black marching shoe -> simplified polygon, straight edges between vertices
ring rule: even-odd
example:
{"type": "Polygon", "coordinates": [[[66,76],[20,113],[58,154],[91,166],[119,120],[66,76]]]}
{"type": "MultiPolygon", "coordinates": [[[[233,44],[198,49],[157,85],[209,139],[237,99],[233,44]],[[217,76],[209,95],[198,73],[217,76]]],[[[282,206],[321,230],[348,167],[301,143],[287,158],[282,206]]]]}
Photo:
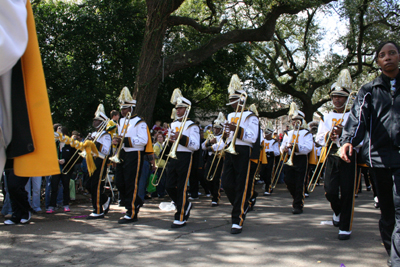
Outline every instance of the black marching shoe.
{"type": "Polygon", "coordinates": [[[212,202],[211,205],[212,207],[216,207],[220,205],[216,202],[212,202]]]}
{"type": "Polygon", "coordinates": [[[299,214],[303,213],[303,210],[298,208],[294,208],[292,211],[293,214],[299,214]]]}
{"type": "Polygon", "coordinates": [[[240,234],[242,231],[241,227],[240,229],[236,228],[231,228],[231,234],[240,234]]]}
{"type": "Polygon", "coordinates": [[[338,239],[341,240],[346,240],[350,239],[351,233],[351,231],[343,231],[339,230],[338,239]]]}
{"type": "Polygon", "coordinates": [[[122,217],[118,220],[118,224],[127,224],[131,223],[136,222],[138,221],[137,216],[136,214],[134,217],[135,218],[131,218],[130,216],[124,215],[126,216],[122,217]]]}
{"type": "Polygon", "coordinates": [[[93,213],[92,213],[85,219],[92,220],[104,218],[104,213],[99,214],[93,213]]]}
{"type": "Polygon", "coordinates": [[[186,221],[185,221],[182,223],[174,223],[176,222],[180,222],[178,221],[173,221],[175,222],[171,224],[171,228],[175,229],[177,228],[181,228],[185,226],[186,226],[186,221]]]}

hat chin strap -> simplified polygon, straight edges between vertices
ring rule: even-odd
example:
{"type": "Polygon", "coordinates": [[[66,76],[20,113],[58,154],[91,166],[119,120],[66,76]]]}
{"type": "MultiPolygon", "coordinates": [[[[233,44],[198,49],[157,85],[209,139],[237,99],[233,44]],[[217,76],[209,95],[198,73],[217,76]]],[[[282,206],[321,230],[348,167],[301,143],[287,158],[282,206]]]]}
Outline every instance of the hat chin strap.
{"type": "Polygon", "coordinates": [[[230,102],[226,104],[227,106],[237,103],[241,100],[239,97],[238,99],[232,102],[230,102]]]}

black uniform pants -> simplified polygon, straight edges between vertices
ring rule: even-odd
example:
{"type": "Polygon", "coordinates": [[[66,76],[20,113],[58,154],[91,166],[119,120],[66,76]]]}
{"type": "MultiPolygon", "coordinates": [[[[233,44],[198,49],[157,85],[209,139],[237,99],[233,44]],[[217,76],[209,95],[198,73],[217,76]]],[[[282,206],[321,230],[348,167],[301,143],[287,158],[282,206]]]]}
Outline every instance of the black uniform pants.
{"type": "Polygon", "coordinates": [[[381,168],[371,168],[370,171],[371,177],[375,183],[377,195],[379,200],[381,215],[379,222],[379,229],[383,243],[387,252],[391,256],[392,266],[400,266],[400,168],[391,169],[381,168]]]}
{"type": "Polygon", "coordinates": [[[250,157],[251,147],[236,145],[237,156],[229,153],[226,153],[222,176],[222,185],[230,202],[233,206],[231,215],[232,219],[232,224],[237,224],[241,226],[243,225],[249,205],[249,200],[251,193],[252,178],[250,180],[250,157]]]}
{"type": "Polygon", "coordinates": [[[103,209],[102,205],[107,201],[108,197],[104,192],[104,186],[105,182],[101,179],[105,177],[105,176],[107,172],[107,166],[106,164],[107,160],[104,160],[100,158],[96,158],[95,161],[96,169],[92,176],[89,179],[91,198],[92,198],[93,213],[99,214],[103,213],[103,209]]]}
{"type": "Polygon", "coordinates": [[[207,179],[208,187],[212,195],[212,202],[214,202],[218,203],[220,197],[221,175],[223,167],[223,159],[220,160],[218,165],[217,167],[218,159],[218,155],[215,159],[212,168],[211,165],[212,161],[214,157],[214,154],[210,155],[212,156],[207,157],[207,160],[204,175],[206,181],[207,179]],[[207,178],[211,178],[212,176],[212,181],[208,181],[207,178]],[[209,177],[207,177],[208,173],[210,173],[209,177]],[[213,175],[215,171],[215,175],[213,177],[213,175]],[[211,167],[211,172],[210,170],[211,167]]]}
{"type": "Polygon", "coordinates": [[[350,158],[351,162],[347,163],[338,157],[337,156],[329,155],[327,159],[326,166],[324,184],[326,198],[330,203],[332,209],[336,215],[340,215],[339,229],[343,231],[351,231],[352,225],[354,206],[355,190],[356,178],[355,180],[356,172],[356,153],[354,153],[350,158]],[[340,197],[338,196],[340,191],[340,197]]]}
{"type": "Polygon", "coordinates": [[[120,156],[122,162],[119,164],[117,164],[116,173],[116,185],[120,193],[121,199],[125,205],[126,211],[126,215],[133,219],[137,216],[140,207],[143,203],[143,201],[138,195],[138,182],[140,177],[142,165],[142,160],[144,155],[144,151],[135,151],[127,152],[121,149],[120,156]]]}
{"type": "Polygon", "coordinates": [[[289,191],[293,198],[293,205],[292,203],[293,208],[300,209],[302,210],[304,205],[304,187],[305,177],[307,172],[308,160],[308,155],[293,155],[293,166],[285,165],[284,168],[285,176],[284,180],[287,187],[289,191]]]}
{"type": "Polygon", "coordinates": [[[265,185],[265,192],[270,192],[270,188],[272,176],[272,173],[275,162],[275,157],[273,153],[274,152],[268,152],[267,153],[267,157],[268,163],[264,165],[263,164],[263,168],[261,171],[260,176],[263,181],[264,181],[265,185]],[[273,154],[271,155],[270,153],[271,153],[273,154]]]}
{"type": "Polygon", "coordinates": [[[28,214],[31,209],[30,205],[28,201],[28,194],[25,187],[30,177],[20,177],[15,175],[12,170],[10,174],[6,177],[7,181],[8,191],[11,203],[13,213],[11,219],[14,223],[19,223],[22,217],[28,218],[28,214]]]}
{"type": "Polygon", "coordinates": [[[174,202],[176,206],[177,210],[174,216],[174,219],[182,222],[186,220],[185,212],[189,205],[187,187],[191,170],[192,164],[192,153],[188,152],[176,152],[177,159],[170,158],[167,166],[167,170],[166,190],[170,197],[174,202]]]}

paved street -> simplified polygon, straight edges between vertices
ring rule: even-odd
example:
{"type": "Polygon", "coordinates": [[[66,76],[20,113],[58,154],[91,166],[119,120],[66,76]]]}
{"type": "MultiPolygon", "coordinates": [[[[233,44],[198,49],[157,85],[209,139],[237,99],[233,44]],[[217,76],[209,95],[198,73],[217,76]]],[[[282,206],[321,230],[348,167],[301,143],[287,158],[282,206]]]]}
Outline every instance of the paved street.
{"type": "MultiPolygon", "coordinates": [[[[268,197],[262,196],[258,198],[255,210],[248,214],[241,235],[230,235],[230,215],[231,207],[224,193],[220,207],[210,208],[211,199],[201,195],[199,200],[193,201],[194,207],[186,227],[179,229],[170,229],[174,211],[165,212],[158,208],[159,203],[168,199],[148,201],[140,211],[138,223],[126,225],[117,225],[117,220],[123,214],[123,209],[114,204],[105,220],[88,221],[82,216],[90,213],[89,203],[76,203],[71,206],[71,213],[41,214],[34,215],[30,225],[5,226],[0,224],[0,266],[67,266],[72,265],[85,266],[89,265],[102,266],[215,266],[293,266],[347,267],[386,266],[387,256],[381,241],[378,228],[379,210],[374,208],[372,192],[363,191],[356,200],[353,233],[349,241],[341,241],[337,240],[338,229],[320,222],[331,222],[332,212],[320,186],[306,199],[304,213],[300,215],[291,215],[291,198],[284,185],[278,185],[273,195],[268,197]]],[[[257,192],[262,193],[261,185],[257,185],[257,192]]]]}

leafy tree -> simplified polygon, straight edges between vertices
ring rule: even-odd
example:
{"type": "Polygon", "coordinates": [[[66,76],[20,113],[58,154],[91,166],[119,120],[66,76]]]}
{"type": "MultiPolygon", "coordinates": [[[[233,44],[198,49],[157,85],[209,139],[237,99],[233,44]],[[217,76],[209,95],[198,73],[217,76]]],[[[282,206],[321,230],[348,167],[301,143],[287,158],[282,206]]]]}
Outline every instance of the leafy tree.
{"type": "MultiPolygon", "coordinates": [[[[139,65],[135,87],[138,103],[137,107],[140,115],[144,116],[147,121],[151,121],[159,88],[163,78],[172,75],[181,70],[185,70],[190,67],[196,66],[208,59],[218,51],[233,44],[251,41],[254,42],[271,41],[273,37],[276,23],[280,16],[284,14],[296,14],[303,10],[331,2],[333,0],[312,0],[302,1],[288,0],[282,1],[270,0],[218,1],[208,0],[204,1],[186,0],[146,0],[147,8],[147,21],[143,43],[139,61],[139,65]],[[191,40],[193,45],[173,54],[162,53],[169,48],[164,46],[168,30],[175,27],[189,27],[197,31],[198,35],[204,37],[191,40]]],[[[167,37],[179,40],[186,37],[178,33],[167,37]]]]}
{"type": "Polygon", "coordinates": [[[135,81],[135,74],[145,26],[145,5],[140,1],[121,0],[117,1],[107,0],[88,0],[79,4],[56,1],[39,1],[33,6],[46,79],[54,122],[60,122],[71,130],[75,129],[83,132],[87,130],[90,125],[97,107],[100,103],[104,104],[107,113],[117,108],[117,98],[124,85],[132,89],[135,81]]]}

